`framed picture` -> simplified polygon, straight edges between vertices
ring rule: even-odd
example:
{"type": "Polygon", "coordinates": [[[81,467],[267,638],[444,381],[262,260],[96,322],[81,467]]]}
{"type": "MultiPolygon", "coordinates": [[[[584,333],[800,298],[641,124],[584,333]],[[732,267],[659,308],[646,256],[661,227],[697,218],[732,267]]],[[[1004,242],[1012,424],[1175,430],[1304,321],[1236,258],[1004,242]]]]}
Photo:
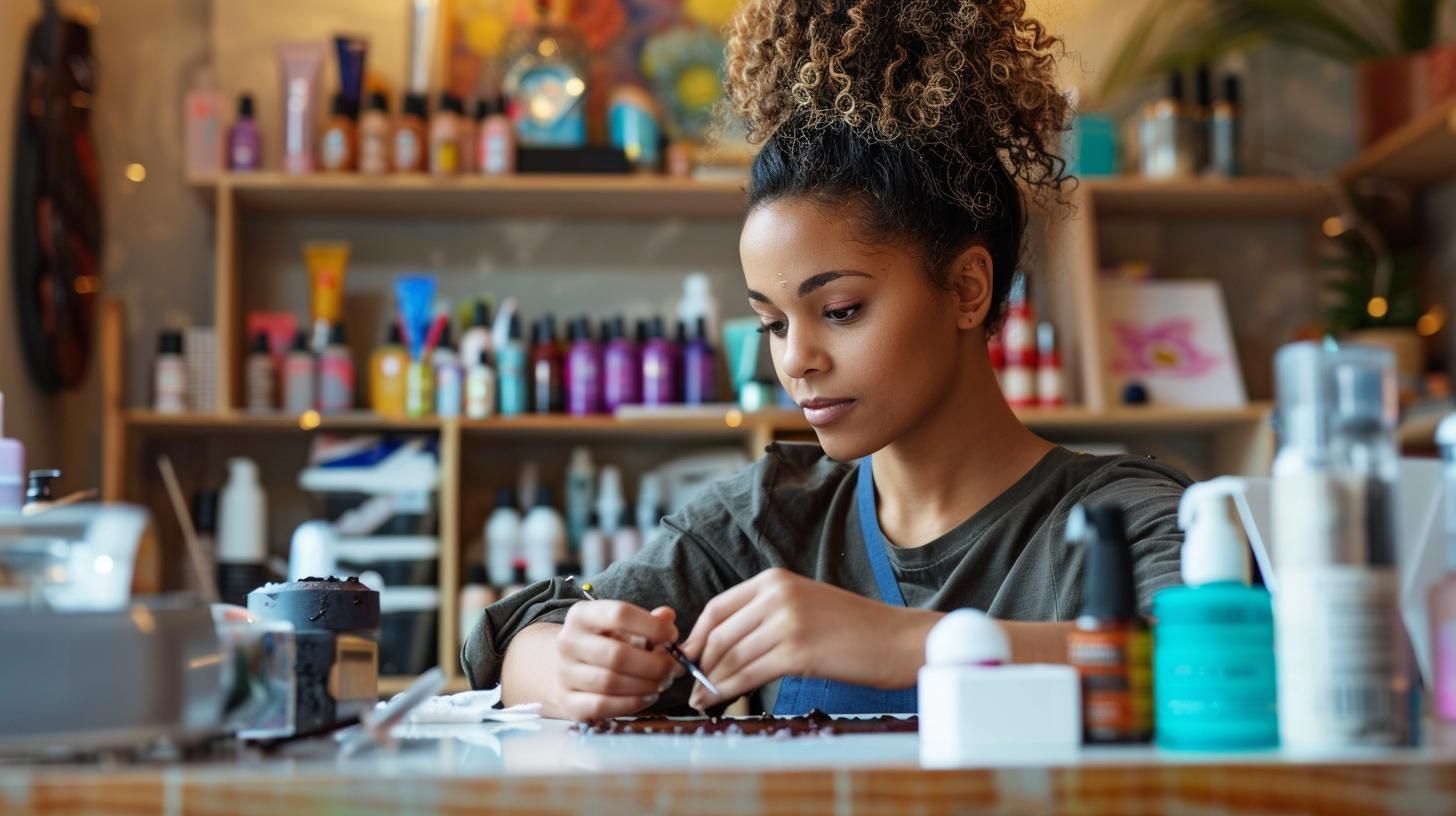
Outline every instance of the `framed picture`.
{"type": "Polygon", "coordinates": [[[1126,385],[1138,382],[1146,388],[1152,403],[1196,407],[1241,407],[1247,404],[1247,395],[1219,283],[1206,280],[1168,281],[1103,280],[1099,284],[1105,381],[1111,400],[1120,402],[1126,385]]]}

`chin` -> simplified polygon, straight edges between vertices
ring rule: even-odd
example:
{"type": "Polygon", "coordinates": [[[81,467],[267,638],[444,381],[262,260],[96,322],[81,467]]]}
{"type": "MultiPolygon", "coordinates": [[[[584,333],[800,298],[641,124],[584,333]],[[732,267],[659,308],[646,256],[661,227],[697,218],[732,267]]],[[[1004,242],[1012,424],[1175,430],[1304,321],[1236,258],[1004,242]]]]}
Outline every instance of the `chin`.
{"type": "Polygon", "coordinates": [[[884,440],[870,439],[868,435],[837,428],[814,429],[819,444],[829,458],[843,462],[854,461],[870,455],[884,446],[884,440]]]}

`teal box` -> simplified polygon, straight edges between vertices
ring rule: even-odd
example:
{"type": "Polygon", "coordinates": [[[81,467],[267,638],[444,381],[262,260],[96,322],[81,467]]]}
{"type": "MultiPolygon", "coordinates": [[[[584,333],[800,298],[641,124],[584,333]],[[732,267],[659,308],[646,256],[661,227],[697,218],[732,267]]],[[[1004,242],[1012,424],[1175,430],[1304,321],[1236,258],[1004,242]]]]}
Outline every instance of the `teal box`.
{"type": "Polygon", "coordinates": [[[1075,116],[1071,130],[1066,134],[1066,156],[1070,174],[1080,177],[1116,176],[1119,172],[1119,152],[1116,122],[1110,117],[1099,114],[1084,114],[1075,116]]]}

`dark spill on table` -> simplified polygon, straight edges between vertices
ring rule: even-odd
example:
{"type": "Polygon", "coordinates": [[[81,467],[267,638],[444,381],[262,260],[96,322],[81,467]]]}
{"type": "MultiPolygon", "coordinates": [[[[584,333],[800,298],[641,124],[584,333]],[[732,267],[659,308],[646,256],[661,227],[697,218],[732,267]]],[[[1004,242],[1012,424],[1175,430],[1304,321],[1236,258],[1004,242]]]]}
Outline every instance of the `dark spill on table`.
{"type": "Polygon", "coordinates": [[[918,719],[914,716],[903,717],[883,716],[868,718],[834,718],[817,709],[806,715],[779,717],[766,714],[755,717],[733,717],[673,718],[653,716],[610,719],[591,724],[583,723],[576,726],[578,733],[620,735],[639,734],[714,735],[719,734],[791,737],[829,735],[899,733],[914,733],[918,731],[918,719]]]}

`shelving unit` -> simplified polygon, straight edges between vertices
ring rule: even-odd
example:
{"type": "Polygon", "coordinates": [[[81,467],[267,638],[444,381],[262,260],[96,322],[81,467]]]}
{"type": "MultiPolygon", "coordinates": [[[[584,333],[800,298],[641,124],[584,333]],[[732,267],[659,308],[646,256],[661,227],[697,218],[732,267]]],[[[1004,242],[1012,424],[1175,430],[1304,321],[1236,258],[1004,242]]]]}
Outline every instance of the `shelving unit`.
{"type": "Polygon", "coordinates": [[[1379,179],[1417,188],[1432,186],[1456,178],[1456,98],[1452,98],[1384,137],[1365,149],[1338,172],[1339,180],[1346,183],[1365,178],[1379,179]]]}
{"type": "MultiPolygon", "coordinates": [[[[738,219],[744,212],[743,184],[645,177],[537,176],[440,179],[426,177],[296,176],[260,173],[192,181],[193,187],[213,211],[215,224],[215,296],[220,412],[207,415],[166,415],[126,405],[124,368],[125,318],[116,302],[103,308],[104,492],[108,499],[147,502],[159,519],[171,519],[144,452],[159,444],[213,462],[229,451],[258,449],[298,460],[315,433],[429,434],[437,437],[441,469],[439,508],[441,606],[438,657],[454,688],[463,688],[458,666],[458,597],[465,548],[473,541],[484,491],[515,450],[538,447],[555,457],[577,443],[605,447],[642,464],[691,444],[739,447],[754,459],[774,439],[812,439],[812,430],[797,411],[741,412],[727,405],[660,413],[632,410],[615,417],[529,416],[483,420],[426,418],[398,419],[360,413],[333,416],[242,413],[243,283],[255,271],[241,269],[241,248],[255,219],[323,217],[368,221],[414,221],[536,217],[582,219],[738,219]]],[[[1281,179],[1157,182],[1128,179],[1087,180],[1073,193],[1072,217],[1045,223],[1043,265],[1058,270],[1059,287],[1045,311],[1061,332],[1072,404],[1062,409],[1021,411],[1018,416],[1033,430],[1061,443],[1131,442],[1156,450],[1161,442],[1193,440],[1208,472],[1266,472],[1273,451],[1267,403],[1231,409],[1117,408],[1103,386],[1097,298],[1097,218],[1315,219],[1326,211],[1325,194],[1318,183],[1281,179]]],[[[154,534],[139,559],[137,589],[158,591],[162,545],[154,534]]],[[[400,691],[410,678],[385,678],[382,693],[400,691]]]]}

